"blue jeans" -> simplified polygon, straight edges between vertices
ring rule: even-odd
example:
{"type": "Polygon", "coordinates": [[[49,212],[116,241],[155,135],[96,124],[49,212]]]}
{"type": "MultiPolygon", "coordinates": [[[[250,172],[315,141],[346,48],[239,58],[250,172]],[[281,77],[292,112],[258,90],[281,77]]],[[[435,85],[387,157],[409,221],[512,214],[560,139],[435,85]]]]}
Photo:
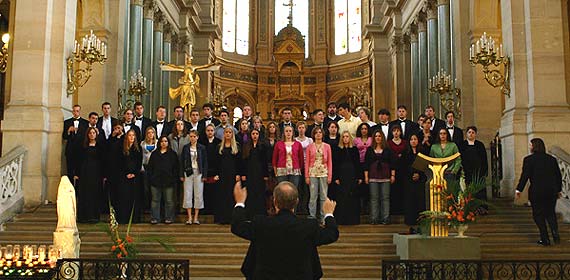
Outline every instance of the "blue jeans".
{"type": "Polygon", "coordinates": [[[286,175],[284,176],[278,176],[276,177],[277,183],[280,183],[284,181],[288,181],[292,183],[297,189],[297,190],[299,189],[299,185],[301,178],[301,176],[299,175],[286,175]]]}
{"type": "Polygon", "coordinates": [[[388,223],[390,215],[390,182],[384,182],[380,183],[376,182],[369,182],[370,190],[370,224],[384,223],[388,223]]]}
{"type": "Polygon", "coordinates": [[[319,217],[322,221],[324,219],[324,215],[323,206],[326,199],[328,190],[327,177],[310,177],[310,184],[309,188],[310,192],[309,209],[309,214],[311,218],[317,218],[316,214],[317,202],[317,198],[319,202],[319,217]]]}
{"type": "Polygon", "coordinates": [[[151,204],[151,215],[153,220],[160,221],[160,211],[161,213],[160,204],[161,200],[164,196],[165,214],[165,220],[173,221],[175,209],[174,208],[174,187],[159,187],[151,186],[152,199],[151,204]]]}

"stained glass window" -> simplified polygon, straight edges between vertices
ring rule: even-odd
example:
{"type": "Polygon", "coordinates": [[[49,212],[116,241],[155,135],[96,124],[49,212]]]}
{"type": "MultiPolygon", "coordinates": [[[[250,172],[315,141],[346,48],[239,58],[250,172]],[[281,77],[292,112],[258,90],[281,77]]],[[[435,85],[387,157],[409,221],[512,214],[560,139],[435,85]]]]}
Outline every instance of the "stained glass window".
{"type": "MultiPolygon", "coordinates": [[[[309,0],[293,0],[293,18],[292,25],[299,30],[304,37],[305,41],[305,56],[308,57],[309,51],[309,13],[308,15],[309,7],[309,0]]],[[[275,34],[276,34],[285,27],[289,24],[290,0],[275,0],[275,34]]]]}
{"type": "Polygon", "coordinates": [[[360,51],[362,43],[361,40],[362,33],[361,26],[362,22],[361,15],[361,1],[351,0],[334,0],[335,16],[335,54],[338,55],[360,51]]]}
{"type": "Polygon", "coordinates": [[[242,55],[247,55],[249,50],[249,1],[240,0],[238,6],[238,0],[223,0],[223,25],[222,23],[223,30],[222,45],[224,51],[229,52],[235,52],[242,55]]]}

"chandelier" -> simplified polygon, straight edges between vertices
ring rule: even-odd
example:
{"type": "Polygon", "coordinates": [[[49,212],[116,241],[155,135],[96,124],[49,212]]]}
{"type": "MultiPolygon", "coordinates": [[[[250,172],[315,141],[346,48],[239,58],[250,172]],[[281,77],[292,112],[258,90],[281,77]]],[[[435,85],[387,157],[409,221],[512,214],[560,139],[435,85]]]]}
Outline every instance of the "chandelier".
{"type": "Polygon", "coordinates": [[[430,94],[436,94],[440,97],[440,101],[443,108],[447,111],[451,111],[455,112],[458,119],[462,118],[461,117],[461,93],[460,89],[454,87],[454,81],[451,76],[452,75],[447,74],[445,70],[441,69],[433,78],[429,79],[429,90],[430,94]]]}
{"type": "Polygon", "coordinates": [[[509,58],[504,55],[503,49],[503,45],[501,44],[497,47],[495,40],[490,36],[488,37],[486,32],[484,32],[480,39],[470,46],[470,56],[469,60],[472,66],[479,64],[483,66],[484,79],[492,86],[496,88],[499,87],[502,93],[510,97],[510,87],[509,80],[510,62],[509,58]],[[503,73],[498,69],[490,69],[489,66],[500,67],[502,64],[504,67],[503,73]]]}
{"type": "Polygon", "coordinates": [[[6,73],[6,71],[8,63],[8,55],[9,57],[8,50],[10,35],[6,32],[2,37],[1,39],[4,44],[0,50],[0,73],[6,73]]]}
{"type": "Polygon", "coordinates": [[[126,80],[123,81],[123,87],[118,90],[118,108],[117,113],[120,118],[128,108],[132,108],[135,102],[140,102],[143,95],[152,93],[152,82],[151,80],[148,89],[146,85],[147,78],[143,76],[140,69],[137,72],[132,74],[129,81],[128,86],[128,91],[126,88],[126,80]],[[125,93],[129,96],[135,98],[130,98],[125,101],[123,105],[122,100],[125,93]]]}
{"type": "Polygon", "coordinates": [[[72,56],[67,59],[67,94],[70,95],[76,92],[79,87],[83,87],[85,85],[92,75],[92,65],[95,63],[99,63],[103,65],[107,59],[107,45],[98,38],[97,38],[92,29],[89,34],[85,35],[82,39],[80,44],[76,39],[72,56]],[[79,67],[82,62],[86,64],[85,68],[74,69],[74,62],[77,62],[79,67]]]}

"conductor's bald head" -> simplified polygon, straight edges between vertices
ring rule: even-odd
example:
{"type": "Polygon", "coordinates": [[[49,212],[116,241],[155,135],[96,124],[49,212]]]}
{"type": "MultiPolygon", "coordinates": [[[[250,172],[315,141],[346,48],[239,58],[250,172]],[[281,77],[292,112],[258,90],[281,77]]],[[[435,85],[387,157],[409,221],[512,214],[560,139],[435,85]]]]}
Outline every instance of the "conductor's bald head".
{"type": "Polygon", "coordinates": [[[292,183],[288,181],[283,181],[278,184],[275,188],[273,193],[275,206],[277,210],[281,209],[285,209],[289,210],[293,212],[296,207],[298,203],[298,192],[296,186],[292,183]]]}

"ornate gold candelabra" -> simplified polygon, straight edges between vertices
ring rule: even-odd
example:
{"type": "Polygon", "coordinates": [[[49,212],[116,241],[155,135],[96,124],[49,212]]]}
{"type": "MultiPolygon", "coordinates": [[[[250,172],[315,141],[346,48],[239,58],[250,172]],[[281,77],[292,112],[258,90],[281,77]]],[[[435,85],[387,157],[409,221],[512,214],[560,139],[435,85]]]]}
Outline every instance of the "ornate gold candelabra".
{"type": "Polygon", "coordinates": [[[483,72],[485,76],[485,80],[492,86],[496,88],[500,86],[501,93],[510,96],[510,86],[509,82],[510,64],[510,59],[504,55],[502,43],[497,49],[495,40],[491,36],[487,36],[486,32],[484,32],[480,39],[476,43],[471,45],[470,50],[470,58],[469,60],[472,66],[479,64],[483,66],[483,72]],[[504,67],[503,73],[498,69],[489,69],[490,66],[500,67],[502,64],[504,67]]]}
{"type": "Polygon", "coordinates": [[[215,114],[219,114],[220,110],[222,110],[224,106],[225,102],[224,101],[224,96],[221,85],[220,84],[216,84],[213,93],[209,93],[208,99],[211,104],[214,105],[214,110],[215,114]]]}
{"type": "Polygon", "coordinates": [[[133,108],[134,103],[140,101],[143,95],[152,93],[152,82],[151,80],[147,91],[146,81],[147,83],[147,78],[143,76],[140,69],[130,77],[128,91],[126,89],[126,81],[123,81],[123,87],[118,90],[118,109],[117,111],[118,117],[121,117],[128,108],[133,108]],[[123,103],[122,101],[125,94],[129,96],[135,98],[129,98],[123,103]]]}
{"type": "Polygon", "coordinates": [[[429,79],[429,90],[430,94],[435,94],[439,95],[442,106],[448,111],[452,111],[456,113],[456,116],[459,120],[461,117],[461,93],[460,89],[454,87],[454,81],[451,76],[447,74],[445,70],[441,69],[433,78],[429,79]]]}
{"type": "Polygon", "coordinates": [[[9,58],[8,50],[10,35],[6,32],[2,37],[2,41],[4,44],[0,50],[0,73],[6,73],[8,62],[8,56],[9,58]]]}
{"type": "Polygon", "coordinates": [[[72,56],[67,59],[67,94],[70,95],[76,92],[77,88],[85,85],[92,75],[92,67],[93,63],[97,63],[104,64],[107,59],[107,45],[98,38],[91,29],[89,34],[85,35],[82,39],[81,44],[76,40],[72,56]],[[74,69],[74,62],[77,62],[79,66],[83,61],[87,66],[83,69],[74,69]]]}

